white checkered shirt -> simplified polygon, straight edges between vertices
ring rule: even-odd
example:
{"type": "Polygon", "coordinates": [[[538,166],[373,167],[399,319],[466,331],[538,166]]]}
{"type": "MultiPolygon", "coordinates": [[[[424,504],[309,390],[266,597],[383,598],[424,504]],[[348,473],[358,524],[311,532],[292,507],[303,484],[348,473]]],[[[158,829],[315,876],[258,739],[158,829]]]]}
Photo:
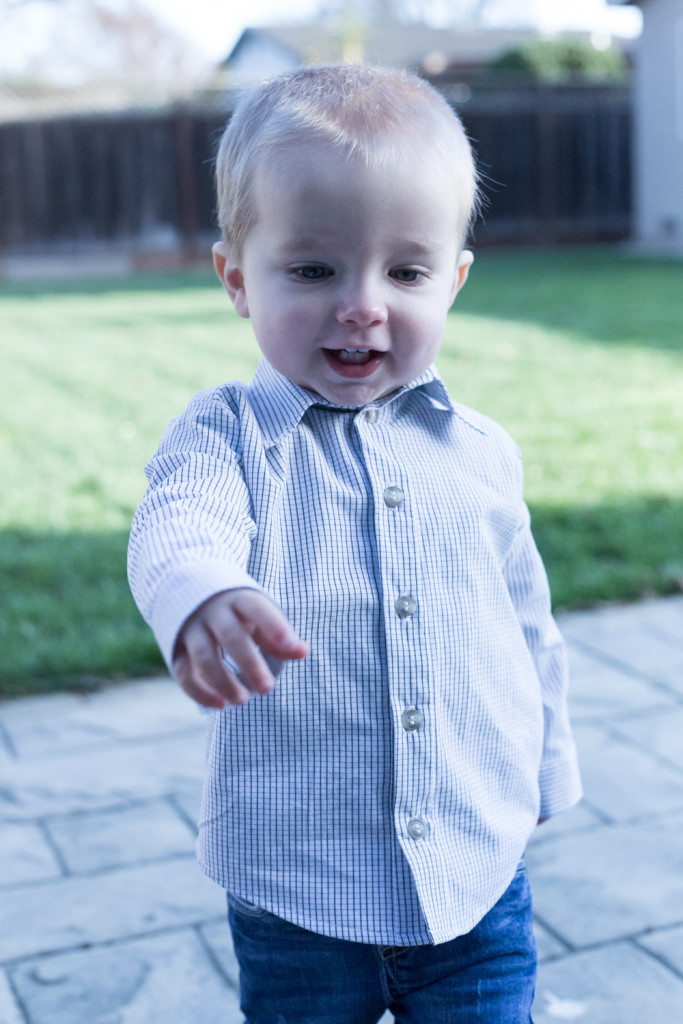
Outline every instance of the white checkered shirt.
{"type": "Polygon", "coordinates": [[[389,399],[364,408],[340,408],[292,383],[262,360],[251,386],[233,383],[199,394],[170,427],[147,469],[149,487],[134,521],[130,551],[131,586],[169,664],[177,632],[188,615],[209,596],[234,586],[259,586],[279,605],[311,650],[305,661],[286,663],[272,693],[210,715],[206,784],[197,846],[202,867],[221,886],[310,931],[384,946],[439,943],[468,932],[506,891],[536,820],[574,805],[580,795],[579,775],[567,717],[565,651],[551,613],[545,572],[530,533],[518,449],[501,427],[452,401],[433,367],[389,399]]]}

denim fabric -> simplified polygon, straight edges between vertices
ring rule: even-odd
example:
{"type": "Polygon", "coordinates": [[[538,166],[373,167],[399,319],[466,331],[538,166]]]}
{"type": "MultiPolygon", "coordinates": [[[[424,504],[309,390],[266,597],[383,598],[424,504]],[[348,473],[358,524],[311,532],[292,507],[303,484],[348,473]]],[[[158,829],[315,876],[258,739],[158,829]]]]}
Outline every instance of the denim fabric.
{"type": "Polygon", "coordinates": [[[386,1009],[392,1010],[398,1024],[530,1024],[536,972],[536,949],[532,929],[531,892],[523,863],[501,899],[469,934],[438,945],[402,946],[378,946],[326,937],[305,930],[239,898],[229,895],[229,919],[240,970],[241,1007],[247,1024],[376,1024],[386,1009]]]}

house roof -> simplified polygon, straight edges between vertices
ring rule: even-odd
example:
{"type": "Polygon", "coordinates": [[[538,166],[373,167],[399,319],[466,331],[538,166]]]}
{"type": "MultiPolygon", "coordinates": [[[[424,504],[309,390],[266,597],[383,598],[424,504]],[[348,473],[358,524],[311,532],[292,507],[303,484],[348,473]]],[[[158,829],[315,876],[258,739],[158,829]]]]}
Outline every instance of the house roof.
{"type": "MultiPolygon", "coordinates": [[[[442,56],[446,64],[482,65],[489,62],[506,50],[521,45],[538,34],[532,30],[496,29],[462,30],[432,27],[422,24],[385,20],[380,23],[367,25],[362,40],[362,55],[354,55],[352,59],[364,59],[371,63],[421,67],[429,57],[436,58],[442,56]]],[[[246,28],[230,53],[221,64],[226,67],[239,58],[240,52],[261,41],[274,45],[300,63],[324,63],[338,60],[345,55],[339,33],[319,22],[246,28]]],[[[565,33],[572,38],[590,39],[590,32],[565,33]]]]}

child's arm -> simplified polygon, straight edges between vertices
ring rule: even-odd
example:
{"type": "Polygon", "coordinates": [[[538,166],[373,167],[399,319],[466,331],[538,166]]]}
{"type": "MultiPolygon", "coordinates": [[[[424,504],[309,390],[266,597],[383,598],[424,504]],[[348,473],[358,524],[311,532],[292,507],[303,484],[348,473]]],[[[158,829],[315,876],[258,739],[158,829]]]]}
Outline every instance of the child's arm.
{"type": "Polygon", "coordinates": [[[544,721],[544,742],[539,774],[540,802],[540,821],[544,820],[574,805],[582,795],[577,756],[569,722],[567,704],[568,671],[565,644],[551,613],[550,594],[546,574],[528,525],[520,528],[506,562],[505,569],[509,589],[528,648],[533,659],[540,684],[544,721]]]}
{"type": "MultiPolygon", "coordinates": [[[[524,518],[508,553],[503,570],[512,601],[539,679],[544,719],[544,744],[539,772],[540,806],[539,823],[577,803],[582,794],[577,755],[570,727],[567,704],[568,669],[565,644],[551,613],[550,593],[546,573],[530,529],[528,512],[524,506],[524,518]]],[[[521,460],[519,466],[521,490],[521,460]]]]}
{"type": "Polygon", "coordinates": [[[266,692],[273,679],[257,646],[261,646],[266,657],[297,658],[305,656],[306,646],[297,638],[281,612],[247,572],[249,553],[257,532],[251,495],[243,475],[241,450],[242,420],[239,398],[228,386],[196,395],[184,413],[171,423],[157,452],[145,468],[150,483],[134,518],[129,547],[129,581],[139,609],[153,630],[165,660],[187,693],[201,704],[221,708],[225,702],[240,704],[248,698],[248,691],[266,692]],[[236,664],[233,672],[223,662],[222,651],[236,664]]]}
{"type": "Polygon", "coordinates": [[[274,678],[260,651],[279,659],[294,660],[306,657],[307,645],[297,637],[283,613],[261,592],[246,588],[239,588],[217,594],[202,604],[186,621],[179,632],[173,659],[173,671],[181,687],[192,699],[207,707],[222,708],[226,703],[240,705],[249,700],[250,692],[267,694],[274,686],[274,678]],[[227,667],[222,656],[224,650],[239,667],[242,681],[227,667]]]}

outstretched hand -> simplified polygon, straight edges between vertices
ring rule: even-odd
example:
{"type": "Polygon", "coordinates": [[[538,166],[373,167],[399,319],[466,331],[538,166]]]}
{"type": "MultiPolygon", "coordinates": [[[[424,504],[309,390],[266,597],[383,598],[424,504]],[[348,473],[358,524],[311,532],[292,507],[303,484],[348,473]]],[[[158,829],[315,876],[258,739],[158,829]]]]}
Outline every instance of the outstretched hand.
{"type": "Polygon", "coordinates": [[[178,635],[172,665],[175,676],[182,689],[199,704],[211,708],[222,708],[225,704],[242,705],[249,699],[250,693],[267,694],[274,686],[274,677],[264,658],[264,654],[283,660],[303,659],[309,651],[306,643],[297,637],[288,621],[275,604],[259,591],[247,588],[238,588],[219,593],[202,604],[185,622],[178,635]],[[241,679],[223,661],[222,650],[238,665],[241,679]]]}

